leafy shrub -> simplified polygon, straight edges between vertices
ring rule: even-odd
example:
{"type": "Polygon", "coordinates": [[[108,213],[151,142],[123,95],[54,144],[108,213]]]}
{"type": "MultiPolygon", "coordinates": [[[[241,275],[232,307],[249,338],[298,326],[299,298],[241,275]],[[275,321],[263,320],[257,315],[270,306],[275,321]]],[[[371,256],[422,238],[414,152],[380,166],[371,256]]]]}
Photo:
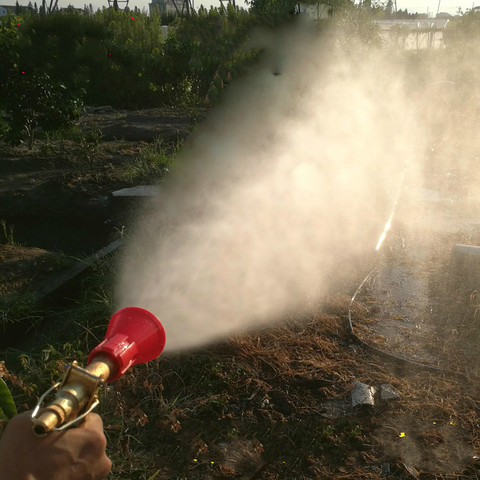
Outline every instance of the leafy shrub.
{"type": "Polygon", "coordinates": [[[71,94],[82,97],[88,85],[92,72],[102,68],[106,60],[106,42],[109,37],[109,32],[102,25],[90,18],[72,13],[59,13],[51,15],[30,17],[22,23],[16,46],[19,58],[19,65],[24,71],[35,73],[39,72],[46,73],[53,80],[66,86],[71,94]]]}
{"type": "MultiPolygon", "coordinates": [[[[64,85],[70,96],[91,104],[107,104],[121,108],[140,108],[164,105],[181,105],[188,110],[203,103],[213,77],[220,65],[234,75],[255,59],[246,45],[253,17],[245,10],[231,6],[207,10],[203,7],[186,18],[178,18],[172,23],[168,36],[162,34],[162,17],[156,14],[148,15],[138,12],[126,12],[104,9],[91,16],[83,16],[73,13],[60,13],[44,16],[29,15],[17,23],[4,21],[0,35],[0,61],[5,68],[0,74],[0,79],[4,96],[13,91],[23,71],[31,79],[46,76],[56,85],[64,85]]],[[[7,123],[13,120],[10,112],[7,116],[7,123]]]]}
{"type": "Polygon", "coordinates": [[[92,172],[95,162],[97,156],[100,143],[103,137],[103,135],[98,125],[94,124],[95,125],[90,125],[86,132],[81,135],[80,141],[80,145],[85,162],[89,167],[92,172]]]}
{"type": "Polygon", "coordinates": [[[3,121],[7,123],[9,127],[4,136],[11,144],[18,144],[26,137],[29,143],[29,149],[33,146],[35,128],[39,126],[45,131],[54,130],[72,123],[79,117],[81,103],[77,98],[72,97],[64,85],[53,81],[47,73],[31,74],[22,71],[15,81],[4,84],[0,90],[2,106],[4,113],[3,121]]]}

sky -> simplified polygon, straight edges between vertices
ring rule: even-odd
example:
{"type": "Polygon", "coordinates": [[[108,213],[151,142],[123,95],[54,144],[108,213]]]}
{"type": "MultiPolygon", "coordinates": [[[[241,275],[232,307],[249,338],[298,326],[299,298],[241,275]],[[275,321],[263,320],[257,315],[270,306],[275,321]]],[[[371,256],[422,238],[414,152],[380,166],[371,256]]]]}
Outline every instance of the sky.
{"type": "MultiPolygon", "coordinates": [[[[407,9],[411,13],[429,13],[431,16],[436,14],[438,8],[440,12],[446,12],[453,15],[457,14],[459,7],[464,12],[474,6],[480,6],[480,0],[396,0],[397,8],[403,10],[407,9]]],[[[92,3],[94,9],[100,8],[104,6],[108,6],[108,0],[58,0],[59,7],[65,7],[70,4],[76,7],[82,7],[86,4],[92,3]]],[[[141,10],[144,8],[148,9],[148,3],[152,0],[129,0],[129,6],[132,10],[136,6],[141,10]]],[[[220,6],[220,0],[194,0],[194,5],[196,9],[202,4],[207,7],[212,6],[220,6]]],[[[15,0],[4,1],[0,4],[10,5],[15,3],[15,0]]],[[[19,0],[20,5],[28,5],[29,0],[19,0]]],[[[42,4],[40,0],[32,0],[32,4],[36,1],[38,5],[42,4]]],[[[241,5],[241,0],[237,0],[237,4],[241,5]]]]}
{"type": "Polygon", "coordinates": [[[436,14],[438,7],[440,12],[445,12],[454,15],[457,13],[459,8],[464,12],[474,6],[480,6],[480,0],[397,0],[397,9],[405,10],[406,9],[411,13],[425,13],[436,14]]]}

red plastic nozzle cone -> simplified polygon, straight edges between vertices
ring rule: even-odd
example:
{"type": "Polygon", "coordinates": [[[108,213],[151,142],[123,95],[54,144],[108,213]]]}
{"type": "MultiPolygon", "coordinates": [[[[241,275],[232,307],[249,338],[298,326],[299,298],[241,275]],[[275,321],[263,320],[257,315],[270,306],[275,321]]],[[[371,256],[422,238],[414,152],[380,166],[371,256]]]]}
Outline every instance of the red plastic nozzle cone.
{"type": "Polygon", "coordinates": [[[105,357],[113,363],[114,367],[113,372],[108,381],[114,381],[121,377],[127,369],[134,365],[148,362],[158,357],[164,349],[166,339],[164,329],[157,317],[148,311],[137,307],[127,307],[116,312],[111,318],[107,330],[105,339],[91,351],[88,357],[89,364],[97,357],[105,357]]]}

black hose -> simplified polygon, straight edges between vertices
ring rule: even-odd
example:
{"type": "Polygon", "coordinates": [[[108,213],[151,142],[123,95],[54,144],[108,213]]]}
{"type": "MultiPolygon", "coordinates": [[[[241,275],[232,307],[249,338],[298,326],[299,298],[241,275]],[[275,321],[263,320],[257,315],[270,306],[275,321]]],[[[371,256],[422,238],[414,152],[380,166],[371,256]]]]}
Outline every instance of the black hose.
{"type": "Polygon", "coordinates": [[[352,308],[357,296],[368,281],[378,272],[378,268],[373,268],[363,280],[356,290],[351,299],[348,312],[348,326],[351,334],[360,345],[372,351],[381,356],[393,361],[415,366],[424,370],[432,371],[437,373],[441,373],[446,375],[465,376],[465,373],[451,370],[419,362],[412,359],[398,356],[375,347],[359,338],[354,329],[352,318],[352,308]]]}

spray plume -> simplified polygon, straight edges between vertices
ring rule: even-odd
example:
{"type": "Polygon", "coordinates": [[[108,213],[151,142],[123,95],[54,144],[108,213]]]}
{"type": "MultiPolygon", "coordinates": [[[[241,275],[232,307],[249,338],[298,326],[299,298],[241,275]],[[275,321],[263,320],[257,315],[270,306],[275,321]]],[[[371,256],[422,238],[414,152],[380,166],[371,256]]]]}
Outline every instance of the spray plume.
{"type": "Polygon", "coordinates": [[[226,99],[192,135],[160,194],[145,208],[126,251],[117,292],[120,306],[137,305],[151,311],[161,319],[168,339],[166,351],[193,348],[238,331],[258,326],[320,299],[339,266],[344,262],[373,251],[392,209],[405,162],[416,157],[418,146],[418,129],[413,112],[407,108],[399,70],[384,57],[378,57],[373,51],[343,55],[336,42],[338,34],[320,36],[301,23],[268,39],[267,56],[263,63],[242,81],[231,86],[226,99]]]}

